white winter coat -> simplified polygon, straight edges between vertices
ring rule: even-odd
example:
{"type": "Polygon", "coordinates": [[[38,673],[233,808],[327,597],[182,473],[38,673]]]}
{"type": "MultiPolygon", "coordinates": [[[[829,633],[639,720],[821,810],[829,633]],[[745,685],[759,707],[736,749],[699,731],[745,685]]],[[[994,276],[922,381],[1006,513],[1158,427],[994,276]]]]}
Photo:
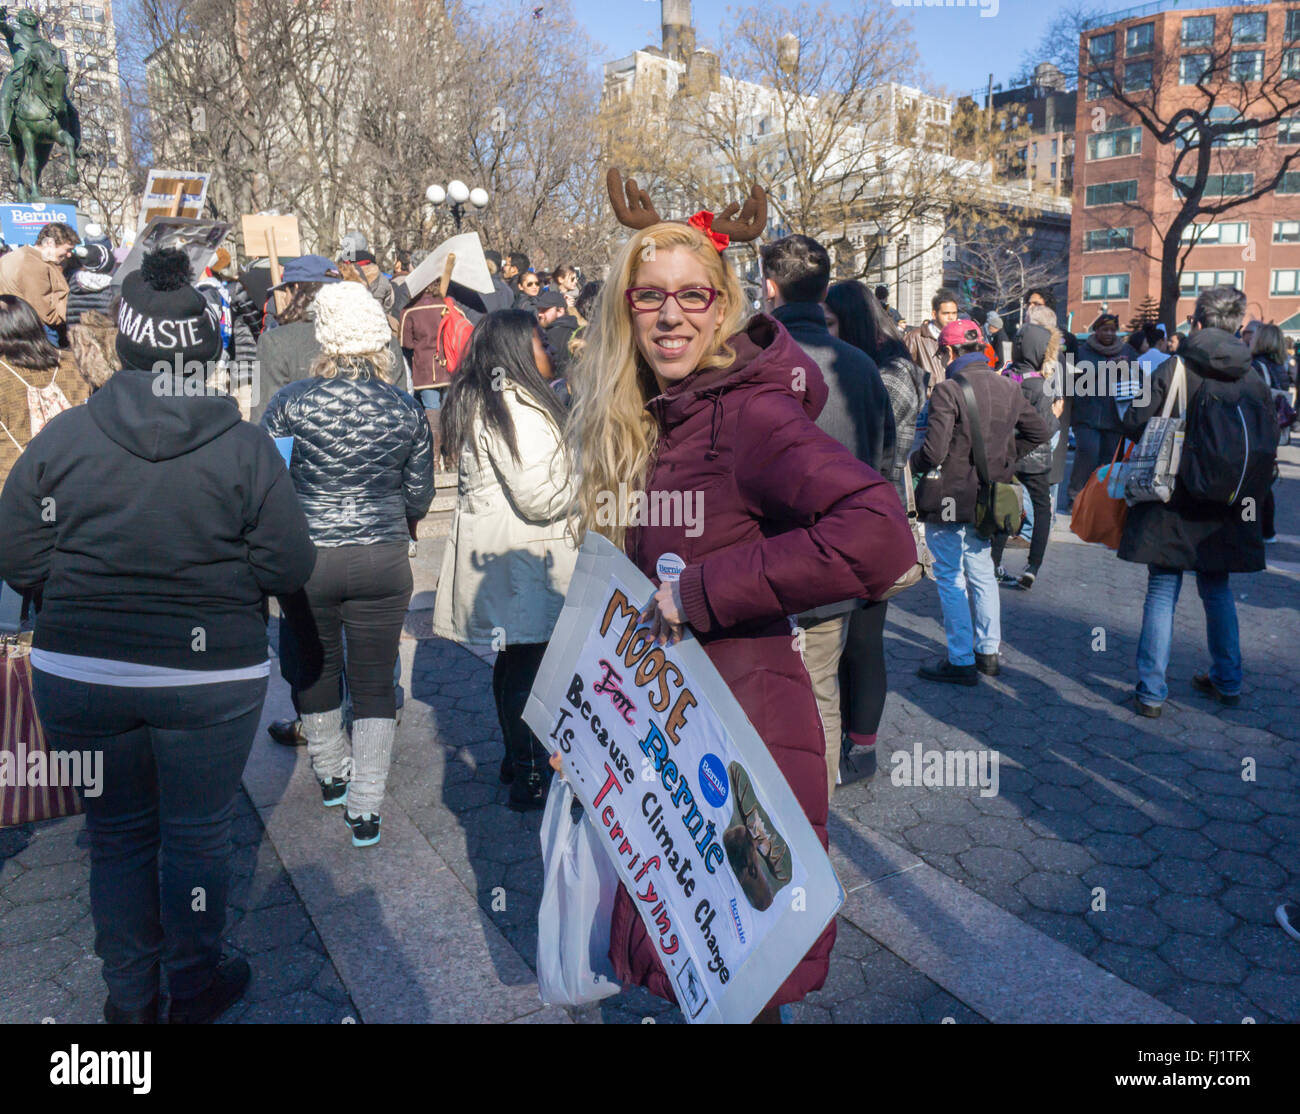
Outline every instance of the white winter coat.
{"type": "Polygon", "coordinates": [[[558,618],[578,554],[565,532],[565,518],[572,493],[565,470],[560,434],[551,417],[508,381],[502,389],[515,429],[519,460],[514,459],[504,441],[477,423],[473,433],[479,452],[468,443],[461,446],[458,482],[458,499],[436,594],[433,630],[438,636],[469,644],[535,643],[548,641],[558,618]]]}

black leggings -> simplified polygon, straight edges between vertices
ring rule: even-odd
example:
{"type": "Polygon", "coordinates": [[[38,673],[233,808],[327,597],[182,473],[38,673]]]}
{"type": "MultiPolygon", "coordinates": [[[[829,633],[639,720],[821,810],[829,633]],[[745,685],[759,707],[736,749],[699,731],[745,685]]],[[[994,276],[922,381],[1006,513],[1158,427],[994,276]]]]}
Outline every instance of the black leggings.
{"type": "Polygon", "coordinates": [[[544,766],[549,754],[522,718],[525,707],[548,643],[509,644],[498,653],[493,666],[492,687],[507,758],[520,770],[531,765],[544,766]]]}
{"type": "Polygon", "coordinates": [[[880,601],[854,610],[850,615],[846,645],[840,659],[839,672],[842,723],[845,731],[857,734],[873,735],[877,733],[883,713],[887,691],[887,678],[884,648],[884,630],[888,601],[880,601]]]}
{"type": "Polygon", "coordinates": [[[324,660],[319,678],[298,693],[299,712],[312,715],[340,707],[340,675],[344,667],[342,630],[347,632],[346,672],[354,719],[395,719],[396,707],[393,671],[413,584],[406,542],[388,542],[372,545],[317,548],[317,563],[305,590],[324,660]]]}
{"type": "MultiPolygon", "coordinates": [[[[1044,472],[1039,474],[1021,475],[1017,477],[1029,495],[1034,517],[1030,548],[1027,564],[1037,569],[1041,567],[1050,535],[1052,518],[1050,473],[1044,472]]],[[[992,557],[995,568],[1001,566],[1004,550],[1009,538],[1008,534],[1000,533],[992,540],[992,557]]]]}

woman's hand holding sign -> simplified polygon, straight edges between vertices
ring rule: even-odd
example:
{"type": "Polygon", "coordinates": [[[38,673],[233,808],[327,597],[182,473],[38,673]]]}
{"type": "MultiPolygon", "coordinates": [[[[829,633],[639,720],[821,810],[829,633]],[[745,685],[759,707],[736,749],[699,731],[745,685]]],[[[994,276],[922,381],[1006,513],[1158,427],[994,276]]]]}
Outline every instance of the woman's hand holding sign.
{"type": "Polygon", "coordinates": [[[640,622],[649,624],[656,645],[672,646],[682,639],[686,622],[680,589],[679,580],[665,580],[656,591],[650,602],[640,615],[640,622]]]}

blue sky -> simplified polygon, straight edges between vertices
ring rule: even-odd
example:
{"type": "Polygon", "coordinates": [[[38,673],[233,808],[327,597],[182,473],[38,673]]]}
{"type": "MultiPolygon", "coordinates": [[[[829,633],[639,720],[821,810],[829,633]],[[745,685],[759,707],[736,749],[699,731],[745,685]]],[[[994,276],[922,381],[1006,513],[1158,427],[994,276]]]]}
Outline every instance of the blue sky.
{"type": "MultiPolygon", "coordinates": [[[[897,6],[899,16],[910,21],[928,79],[927,88],[959,93],[985,88],[990,71],[995,81],[1005,83],[1018,69],[1023,52],[1035,46],[1058,9],[1057,0],[964,0],[968,6],[924,7],[919,0],[897,6]]],[[[592,37],[608,48],[595,62],[609,61],[647,44],[660,42],[660,5],[658,0],[571,0],[576,16],[586,24],[592,37]]],[[[729,9],[738,6],[725,0],[693,0],[694,21],[699,39],[718,39],[729,9]]],[[[853,0],[827,0],[833,9],[846,12],[854,7],[853,0]]],[[[775,23],[779,18],[779,3],[769,3],[775,23]]],[[[534,6],[545,0],[517,0],[534,6]]],[[[1120,0],[1104,6],[1121,7],[1120,0]]]]}

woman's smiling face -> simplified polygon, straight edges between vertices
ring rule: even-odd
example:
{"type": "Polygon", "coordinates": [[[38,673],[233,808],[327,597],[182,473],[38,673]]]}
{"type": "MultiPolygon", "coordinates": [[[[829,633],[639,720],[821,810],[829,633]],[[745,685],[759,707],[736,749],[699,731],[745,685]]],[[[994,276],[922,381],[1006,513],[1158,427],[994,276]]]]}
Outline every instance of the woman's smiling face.
{"type": "MultiPolygon", "coordinates": [[[[684,378],[696,370],[713,340],[720,321],[726,309],[725,295],[720,292],[710,306],[701,313],[685,313],[675,298],[667,298],[655,311],[638,313],[631,310],[634,334],[638,348],[654,374],[660,390],[684,378]]],[[[656,250],[652,259],[640,263],[631,284],[635,287],[655,287],[668,291],[678,291],[688,287],[716,288],[710,273],[695,253],[686,247],[664,247],[656,250]]]]}

